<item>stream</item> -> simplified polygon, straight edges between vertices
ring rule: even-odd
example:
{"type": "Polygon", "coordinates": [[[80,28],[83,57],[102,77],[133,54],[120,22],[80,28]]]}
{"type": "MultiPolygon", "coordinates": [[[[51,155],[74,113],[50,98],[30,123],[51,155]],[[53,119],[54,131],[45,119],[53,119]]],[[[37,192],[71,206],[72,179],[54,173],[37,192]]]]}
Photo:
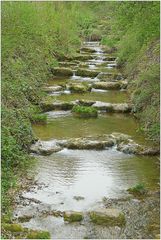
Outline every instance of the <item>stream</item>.
{"type": "MultiPolygon", "coordinates": [[[[70,149],[64,148],[60,151],[45,156],[32,153],[37,159],[37,163],[33,168],[29,170],[29,175],[34,176],[35,182],[30,188],[22,192],[18,196],[14,216],[17,222],[21,222],[22,226],[33,229],[49,231],[52,239],[120,239],[135,238],[140,239],[144,238],[153,239],[159,232],[159,196],[157,191],[159,188],[159,169],[157,156],[145,156],[129,154],[120,151],[114,146],[108,149],[99,150],[95,149],[70,149]],[[125,215],[126,221],[126,225],[122,227],[118,226],[103,226],[92,223],[89,218],[87,212],[96,209],[101,208],[113,208],[121,210],[125,215]],[[128,193],[127,189],[136,185],[142,182],[151,194],[143,199],[139,199],[128,193]],[[64,221],[62,213],[70,210],[75,211],[83,212],[84,216],[83,221],[79,222],[69,223],[64,221]],[[156,225],[152,229],[151,225],[156,225]],[[23,218],[23,222],[19,220],[23,218]]],[[[43,141],[49,141],[55,139],[61,140],[70,138],[95,137],[116,132],[129,135],[136,143],[151,146],[151,142],[147,141],[142,132],[138,131],[139,125],[137,121],[131,113],[117,113],[100,112],[97,118],[77,118],[73,116],[70,110],[59,110],[47,111],[47,124],[33,124],[33,131],[38,138],[43,141]]],[[[105,53],[103,48],[99,42],[83,42],[83,48],[91,49],[91,52],[80,50],[80,54],[93,56],[90,59],[81,61],[73,61],[72,66],[70,60],[63,63],[65,67],[70,67],[73,71],[73,76],[65,77],[66,76],[56,77],[48,81],[48,87],[59,86],[63,84],[78,83],[89,84],[100,81],[99,76],[93,77],[76,75],[76,71],[79,67],[92,71],[98,71],[105,74],[110,73],[117,74],[121,74],[117,68],[116,60],[109,60],[108,57],[112,59],[113,55],[105,53]]],[[[47,94],[55,101],[71,102],[77,100],[94,101],[98,101],[115,104],[122,103],[128,103],[129,101],[126,89],[101,89],[92,87],[92,91],[81,93],[72,93],[68,88],[62,91],[52,91],[47,94]]],[[[114,82],[120,81],[116,79],[114,82]]]]}

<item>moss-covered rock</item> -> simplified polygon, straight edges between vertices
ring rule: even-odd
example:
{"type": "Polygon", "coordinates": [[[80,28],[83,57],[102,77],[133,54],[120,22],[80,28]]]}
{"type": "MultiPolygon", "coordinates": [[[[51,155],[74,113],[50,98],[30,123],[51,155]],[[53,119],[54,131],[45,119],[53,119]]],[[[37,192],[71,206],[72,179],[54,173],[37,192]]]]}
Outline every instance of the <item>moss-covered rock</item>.
{"type": "Polygon", "coordinates": [[[59,67],[54,67],[56,68],[52,68],[51,71],[55,76],[72,76],[73,75],[73,71],[69,68],[65,68],[61,67],[63,68],[59,67]]]}
{"type": "Polygon", "coordinates": [[[74,116],[82,118],[84,118],[97,117],[98,115],[98,113],[96,109],[92,107],[86,106],[81,106],[77,105],[72,108],[72,112],[74,115],[74,116]]]}
{"type": "Polygon", "coordinates": [[[96,224],[100,225],[109,226],[121,226],[125,225],[126,221],[125,222],[125,217],[123,213],[117,209],[109,209],[103,208],[105,209],[100,209],[93,211],[89,213],[91,221],[96,224]]]}
{"type": "Polygon", "coordinates": [[[121,87],[120,82],[100,82],[102,81],[93,83],[93,88],[99,89],[110,90],[117,90],[121,89],[121,87]]]}
{"type": "Polygon", "coordinates": [[[58,101],[54,101],[51,99],[47,100],[43,101],[45,102],[41,102],[41,107],[44,112],[56,110],[71,110],[73,108],[74,104],[73,102],[66,102],[58,101]]]}
{"type": "MultiPolygon", "coordinates": [[[[121,73],[107,72],[103,73],[100,73],[98,76],[98,78],[102,81],[117,81],[122,79],[123,77],[121,73]]],[[[124,84],[124,82],[121,83],[124,84]]]]}
{"type": "Polygon", "coordinates": [[[27,239],[51,239],[50,234],[48,231],[44,231],[32,230],[34,231],[30,231],[27,236],[27,239]]]}
{"type": "Polygon", "coordinates": [[[76,75],[84,77],[89,77],[93,78],[97,76],[100,72],[98,71],[94,71],[81,68],[76,71],[76,75]]]}
{"type": "Polygon", "coordinates": [[[83,214],[81,212],[69,211],[67,212],[65,212],[64,215],[64,221],[73,222],[79,222],[83,220],[83,214]]]}
{"type": "Polygon", "coordinates": [[[86,92],[91,91],[91,86],[79,83],[80,84],[74,83],[69,85],[69,90],[73,93],[82,93],[86,92]]]}
{"type": "Polygon", "coordinates": [[[19,224],[14,223],[12,224],[4,224],[3,227],[5,230],[12,232],[22,232],[24,230],[22,226],[19,224]]]}

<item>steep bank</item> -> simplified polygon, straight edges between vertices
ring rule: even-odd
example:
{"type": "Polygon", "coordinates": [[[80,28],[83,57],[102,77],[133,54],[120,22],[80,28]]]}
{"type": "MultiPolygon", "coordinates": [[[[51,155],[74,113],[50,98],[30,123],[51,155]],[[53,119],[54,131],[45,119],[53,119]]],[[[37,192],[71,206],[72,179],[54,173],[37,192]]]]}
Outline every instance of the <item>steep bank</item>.
{"type": "Polygon", "coordinates": [[[159,39],[160,27],[159,23],[160,13],[160,2],[123,2],[119,3],[117,2],[109,4],[109,16],[104,20],[103,25],[105,29],[102,43],[112,50],[117,49],[118,62],[124,73],[129,83],[128,89],[133,103],[134,103],[134,111],[136,116],[140,121],[141,125],[141,129],[147,133],[148,137],[158,143],[159,143],[159,136],[160,132],[159,121],[159,108],[160,100],[159,96],[160,86],[160,50],[159,39]]]}

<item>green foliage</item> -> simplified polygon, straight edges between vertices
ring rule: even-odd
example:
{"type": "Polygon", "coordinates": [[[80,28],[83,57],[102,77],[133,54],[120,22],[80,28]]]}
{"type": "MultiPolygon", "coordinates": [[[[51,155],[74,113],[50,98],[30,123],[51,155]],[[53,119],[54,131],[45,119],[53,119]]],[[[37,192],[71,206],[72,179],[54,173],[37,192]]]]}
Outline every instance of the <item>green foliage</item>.
{"type": "Polygon", "coordinates": [[[89,117],[97,117],[98,113],[96,109],[94,107],[82,106],[76,105],[72,108],[72,112],[77,114],[76,115],[76,116],[81,117],[86,117],[84,118],[89,117]]]}
{"type": "Polygon", "coordinates": [[[132,95],[132,100],[134,104],[136,115],[141,121],[143,129],[147,132],[151,139],[159,142],[159,80],[160,76],[159,57],[159,42],[158,42],[160,35],[160,3],[156,1],[142,2],[138,1],[124,1],[122,2],[111,2],[109,5],[109,22],[110,30],[106,32],[106,36],[102,39],[102,43],[110,47],[117,46],[118,64],[119,66],[123,66],[124,75],[130,80],[130,86],[128,88],[132,95]]]}
{"type": "Polygon", "coordinates": [[[144,185],[140,183],[141,184],[137,184],[137,185],[133,187],[128,189],[128,192],[133,194],[134,195],[145,195],[147,192],[144,185]]]}
{"type": "Polygon", "coordinates": [[[47,121],[47,115],[43,114],[34,114],[33,116],[32,114],[31,122],[35,124],[36,123],[41,124],[45,124],[47,121]]]}

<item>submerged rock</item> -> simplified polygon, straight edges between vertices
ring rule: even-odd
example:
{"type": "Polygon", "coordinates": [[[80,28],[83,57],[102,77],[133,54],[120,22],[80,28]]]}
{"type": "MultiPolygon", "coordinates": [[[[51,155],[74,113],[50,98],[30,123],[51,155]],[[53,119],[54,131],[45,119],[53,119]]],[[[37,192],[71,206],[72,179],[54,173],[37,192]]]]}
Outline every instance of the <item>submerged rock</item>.
{"type": "Polygon", "coordinates": [[[95,78],[100,72],[98,71],[89,70],[81,68],[76,71],[76,75],[84,77],[91,77],[95,78]]]}
{"type": "Polygon", "coordinates": [[[86,199],[85,198],[81,196],[75,196],[72,198],[78,201],[86,199]]]}
{"type": "Polygon", "coordinates": [[[122,226],[126,223],[124,214],[119,210],[117,209],[109,209],[104,208],[100,209],[97,210],[93,211],[92,211],[89,213],[91,221],[96,224],[107,226],[122,226]]]}
{"type": "Polygon", "coordinates": [[[79,222],[83,220],[83,214],[80,212],[70,211],[68,211],[64,213],[64,221],[73,222],[79,222]]]}
{"type": "Polygon", "coordinates": [[[61,151],[62,149],[63,148],[59,145],[57,143],[55,140],[49,141],[39,141],[41,140],[38,141],[30,147],[30,150],[31,152],[43,155],[49,155],[55,152],[61,151]]]}
{"type": "Polygon", "coordinates": [[[73,71],[69,68],[66,68],[56,67],[51,69],[52,73],[56,76],[72,76],[73,75],[73,71]]]}

